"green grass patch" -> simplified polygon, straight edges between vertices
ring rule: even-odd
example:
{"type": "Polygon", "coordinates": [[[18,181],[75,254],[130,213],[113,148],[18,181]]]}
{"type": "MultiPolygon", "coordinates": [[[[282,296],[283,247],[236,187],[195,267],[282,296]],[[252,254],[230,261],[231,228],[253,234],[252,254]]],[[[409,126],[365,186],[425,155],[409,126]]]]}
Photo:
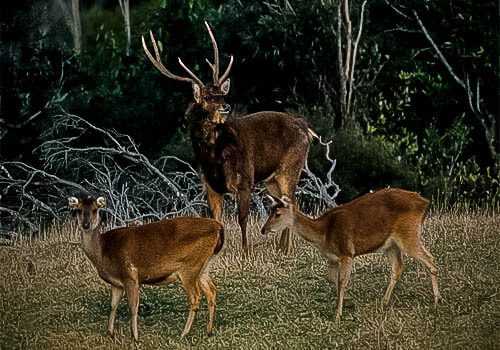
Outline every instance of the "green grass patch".
{"type": "MultiPolygon", "coordinates": [[[[260,224],[253,217],[250,229],[251,253],[244,258],[239,248],[240,235],[234,220],[228,220],[225,247],[213,265],[212,276],[219,292],[214,336],[206,335],[207,308],[205,302],[186,341],[178,340],[187,316],[188,306],[184,292],[178,284],[156,287],[142,287],[139,312],[139,348],[148,349],[220,348],[235,349],[297,348],[400,349],[495,349],[500,343],[500,297],[499,293],[500,249],[500,218],[497,214],[448,212],[431,214],[425,223],[424,242],[435,257],[443,302],[434,310],[430,282],[424,267],[405,256],[405,270],[394,292],[391,306],[382,310],[380,303],[390,273],[382,253],[356,259],[348,294],[353,298],[355,308],[345,308],[341,325],[337,327],[333,321],[336,295],[325,278],[326,263],[319,253],[298,238],[294,238],[294,253],[287,258],[276,252],[277,237],[259,235],[260,224]]],[[[106,325],[110,307],[109,287],[100,279],[78,244],[78,235],[72,227],[50,229],[37,239],[17,241],[13,245],[0,247],[1,278],[0,283],[0,349],[31,348],[35,349],[64,348],[81,349],[120,348],[134,346],[130,338],[128,309],[124,298],[118,310],[115,339],[106,336],[106,325]]]]}

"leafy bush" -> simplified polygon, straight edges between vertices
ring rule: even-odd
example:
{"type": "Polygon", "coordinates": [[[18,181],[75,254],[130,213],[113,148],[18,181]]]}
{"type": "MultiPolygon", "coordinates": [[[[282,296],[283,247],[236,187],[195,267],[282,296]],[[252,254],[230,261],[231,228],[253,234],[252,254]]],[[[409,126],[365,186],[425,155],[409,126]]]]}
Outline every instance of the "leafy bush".
{"type": "Polygon", "coordinates": [[[475,203],[481,205],[485,205],[493,207],[498,204],[500,196],[500,168],[488,167],[484,170],[480,167],[474,159],[469,159],[464,162],[461,162],[458,166],[457,172],[454,183],[455,188],[453,199],[454,202],[462,202],[475,203]]]}
{"type": "Polygon", "coordinates": [[[402,187],[408,189],[416,189],[416,175],[407,163],[404,158],[400,156],[397,149],[390,143],[383,138],[371,135],[364,135],[360,132],[352,131],[338,131],[334,133],[331,146],[333,157],[337,159],[337,167],[335,173],[335,179],[343,191],[339,195],[339,203],[347,201],[359,195],[364,194],[370,191],[389,186],[394,187],[402,187]]]}

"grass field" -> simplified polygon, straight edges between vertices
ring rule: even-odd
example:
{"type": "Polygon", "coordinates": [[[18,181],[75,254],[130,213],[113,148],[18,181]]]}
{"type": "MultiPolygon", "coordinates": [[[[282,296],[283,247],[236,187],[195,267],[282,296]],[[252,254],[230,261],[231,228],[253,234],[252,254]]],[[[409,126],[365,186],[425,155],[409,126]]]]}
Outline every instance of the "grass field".
{"type": "MultiPolygon", "coordinates": [[[[436,258],[443,301],[434,312],[430,282],[423,266],[405,256],[405,270],[395,290],[390,307],[382,309],[380,304],[389,274],[389,267],[381,254],[358,258],[355,262],[349,293],[356,306],[344,310],[342,323],[338,327],[333,321],[335,294],[325,279],[326,265],[320,254],[297,237],[294,252],[289,258],[275,252],[277,237],[259,235],[260,222],[251,221],[250,236],[253,247],[248,258],[242,258],[239,248],[239,231],[232,220],[227,224],[226,245],[214,265],[212,275],[218,289],[218,298],[215,335],[208,337],[206,333],[207,308],[204,303],[186,340],[178,340],[187,316],[187,300],[179,284],[142,288],[139,312],[139,342],[136,346],[143,349],[210,348],[243,349],[289,348],[304,349],[348,348],[353,349],[500,349],[500,216],[496,214],[447,212],[430,214],[425,224],[424,241],[436,258]]],[[[106,336],[106,324],[109,311],[109,288],[99,277],[79,246],[79,237],[74,228],[50,229],[40,237],[0,247],[0,349],[20,348],[41,349],[58,348],[89,349],[134,347],[130,337],[128,308],[123,298],[118,312],[116,338],[106,336]]]]}

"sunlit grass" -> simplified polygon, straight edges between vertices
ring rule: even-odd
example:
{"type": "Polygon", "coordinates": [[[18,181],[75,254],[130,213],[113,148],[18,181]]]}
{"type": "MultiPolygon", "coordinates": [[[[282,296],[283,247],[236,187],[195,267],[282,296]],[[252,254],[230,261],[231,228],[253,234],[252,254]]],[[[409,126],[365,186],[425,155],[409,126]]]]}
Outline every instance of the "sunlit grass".
{"type": "MultiPolygon", "coordinates": [[[[430,282],[424,267],[405,256],[405,271],[395,290],[391,305],[384,310],[380,305],[390,269],[380,253],[356,259],[349,291],[357,307],[345,310],[341,326],[337,327],[333,321],[335,294],[325,279],[326,262],[314,249],[298,238],[294,238],[295,252],[288,258],[276,252],[277,237],[259,235],[260,223],[252,217],[249,233],[252,246],[250,254],[245,258],[239,248],[240,235],[234,220],[228,220],[225,247],[213,266],[212,275],[218,289],[218,302],[214,336],[208,337],[206,333],[207,310],[204,303],[187,340],[180,341],[179,337],[187,315],[187,301],[180,285],[142,288],[139,313],[139,347],[144,349],[197,347],[202,348],[252,349],[275,348],[377,348],[384,349],[443,348],[494,349],[500,344],[500,297],[499,293],[500,249],[500,219],[498,213],[432,212],[426,221],[424,237],[425,243],[436,258],[443,301],[437,311],[433,310],[430,282]]],[[[78,244],[79,237],[74,226],[48,230],[38,238],[18,240],[13,245],[0,247],[1,278],[0,283],[0,348],[64,348],[81,349],[120,348],[131,346],[128,310],[124,299],[120,305],[117,321],[117,333],[114,340],[106,335],[106,323],[109,312],[109,288],[99,278],[78,244]]]]}

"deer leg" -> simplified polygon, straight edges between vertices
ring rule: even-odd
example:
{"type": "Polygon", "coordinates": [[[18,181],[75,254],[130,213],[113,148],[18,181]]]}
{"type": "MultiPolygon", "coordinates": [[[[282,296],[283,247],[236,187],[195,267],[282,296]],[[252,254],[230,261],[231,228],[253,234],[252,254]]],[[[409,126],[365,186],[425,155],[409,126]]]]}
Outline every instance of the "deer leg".
{"type": "Polygon", "coordinates": [[[339,268],[338,261],[336,260],[329,260],[328,264],[327,277],[327,281],[335,285],[335,291],[337,291],[338,287],[338,276],[339,268]]]}
{"type": "Polygon", "coordinates": [[[421,252],[420,254],[423,258],[421,261],[426,265],[431,281],[434,297],[434,301],[436,307],[441,298],[438,286],[437,277],[437,269],[434,263],[434,258],[428,250],[420,243],[420,248],[421,252]]]}
{"type": "MultiPolygon", "coordinates": [[[[285,195],[291,200],[295,203],[295,190],[298,178],[288,176],[278,175],[275,178],[276,183],[279,188],[281,195],[285,195]]],[[[291,253],[292,249],[291,230],[288,228],[283,230],[280,238],[279,249],[283,254],[288,255],[291,253]]],[[[299,172],[300,172],[300,167],[299,172]]]]}
{"type": "Polygon", "coordinates": [[[409,255],[413,258],[419,261],[426,267],[431,280],[432,287],[434,296],[434,303],[436,307],[439,302],[440,298],[440,294],[438,286],[437,277],[437,269],[434,263],[434,258],[426,248],[422,244],[419,240],[418,242],[412,242],[409,244],[408,242],[404,242],[403,250],[409,255]]]}
{"type": "Polygon", "coordinates": [[[349,257],[345,257],[339,260],[338,288],[338,297],[336,313],[335,319],[337,324],[341,323],[340,322],[340,318],[342,314],[343,302],[344,296],[349,280],[352,268],[353,259],[349,257]]]}
{"type": "Polygon", "coordinates": [[[238,219],[242,234],[242,246],[245,251],[248,250],[246,230],[249,211],[250,200],[251,192],[247,190],[239,190],[237,194],[238,202],[238,219]]]}
{"type": "Polygon", "coordinates": [[[207,300],[209,311],[209,318],[207,326],[207,332],[210,336],[213,331],[213,324],[215,315],[216,297],[216,289],[210,277],[205,273],[202,277],[200,281],[202,290],[207,300]]]}
{"type": "MultiPolygon", "coordinates": [[[[295,202],[295,183],[290,183],[287,178],[283,177],[277,177],[277,182],[280,189],[281,194],[286,196],[295,202]]],[[[292,252],[292,248],[291,231],[288,227],[281,232],[279,249],[283,254],[288,255],[292,252]]]]}
{"type": "Polygon", "coordinates": [[[112,337],[114,333],[114,327],[116,315],[116,313],[119,303],[124,291],[123,288],[116,286],[112,285],[111,288],[111,310],[110,315],[108,321],[108,332],[112,337]]]}
{"type": "Polygon", "coordinates": [[[403,259],[402,252],[396,245],[392,245],[391,247],[386,250],[386,255],[388,259],[391,264],[391,273],[387,288],[384,296],[382,300],[383,305],[388,305],[394,288],[403,270],[403,259]]]}
{"type": "MultiPolygon", "coordinates": [[[[291,251],[290,234],[290,230],[288,229],[284,229],[280,237],[280,241],[277,250],[281,251],[285,254],[289,254],[291,251]]],[[[269,192],[273,195],[281,198],[282,192],[277,182],[273,180],[271,180],[266,183],[266,187],[269,192]]]]}
{"type": "Polygon", "coordinates": [[[125,290],[127,297],[128,304],[131,316],[131,332],[134,339],[136,342],[138,339],[137,318],[138,316],[139,294],[139,285],[137,280],[127,280],[124,284],[125,290]]]}
{"type": "MultiPolygon", "coordinates": [[[[339,267],[338,260],[329,260],[328,265],[327,275],[326,278],[329,283],[333,285],[335,293],[338,293],[338,279],[339,267]]],[[[350,308],[355,307],[354,303],[352,299],[346,295],[344,295],[343,306],[350,308]]],[[[346,294],[347,292],[347,286],[346,288],[346,294]]]]}
{"type": "MultiPolygon", "coordinates": [[[[274,179],[280,190],[281,195],[285,195],[289,197],[289,199],[295,202],[295,190],[309,150],[309,143],[305,134],[302,143],[298,138],[296,144],[289,148],[287,153],[283,156],[281,165],[279,171],[275,176],[274,179]]],[[[280,239],[280,244],[279,249],[285,254],[290,254],[292,250],[292,243],[290,229],[284,229],[280,239]]]]}
{"type": "Polygon", "coordinates": [[[266,182],[265,185],[268,192],[273,195],[279,197],[281,196],[281,191],[277,183],[272,179],[266,182]]]}
{"type": "Polygon", "coordinates": [[[183,283],[183,287],[186,293],[190,303],[190,308],[187,320],[184,328],[181,334],[180,340],[182,339],[189,333],[196,315],[200,307],[201,301],[201,297],[202,299],[200,288],[200,284],[199,280],[195,279],[191,279],[185,280],[181,279],[182,283],[183,283]]]}
{"type": "Polygon", "coordinates": [[[212,216],[215,220],[221,222],[223,205],[223,195],[213,190],[207,182],[205,182],[205,189],[207,193],[207,197],[209,206],[211,210],[212,216]]]}

